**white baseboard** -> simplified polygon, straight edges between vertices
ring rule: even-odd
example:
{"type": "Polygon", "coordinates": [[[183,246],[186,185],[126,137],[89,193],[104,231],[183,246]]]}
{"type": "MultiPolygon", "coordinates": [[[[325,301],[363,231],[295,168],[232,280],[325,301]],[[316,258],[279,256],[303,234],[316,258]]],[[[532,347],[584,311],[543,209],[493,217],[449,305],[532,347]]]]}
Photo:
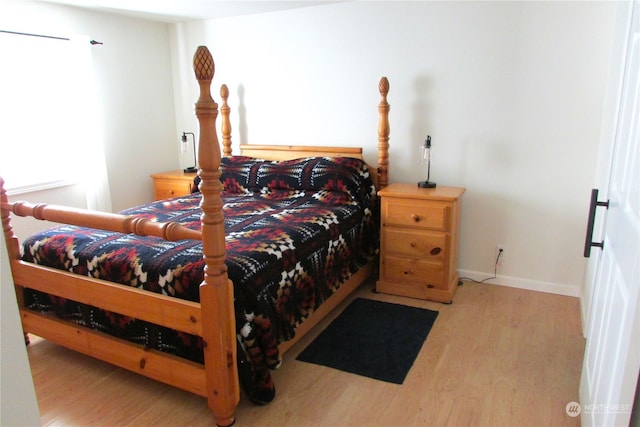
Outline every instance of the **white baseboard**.
{"type": "MultiPolygon", "coordinates": [[[[580,287],[564,284],[554,283],[501,275],[497,275],[495,279],[486,280],[484,283],[523,289],[534,291],[550,293],[574,297],[580,297],[581,291],[580,287]]],[[[478,281],[484,280],[488,277],[493,277],[493,274],[489,273],[466,270],[458,270],[461,278],[469,278],[478,281]]]]}

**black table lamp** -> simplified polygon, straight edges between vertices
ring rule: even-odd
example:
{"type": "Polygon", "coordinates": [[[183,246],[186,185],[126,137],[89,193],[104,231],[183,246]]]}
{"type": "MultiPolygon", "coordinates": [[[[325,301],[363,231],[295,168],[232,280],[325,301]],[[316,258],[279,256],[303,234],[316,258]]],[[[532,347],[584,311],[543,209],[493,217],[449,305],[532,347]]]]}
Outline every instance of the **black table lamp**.
{"type": "Polygon", "coordinates": [[[197,172],[197,168],[196,151],[195,137],[194,133],[188,132],[183,132],[181,137],[182,151],[184,152],[186,151],[187,135],[191,135],[192,137],[193,144],[194,166],[183,169],[184,173],[192,173],[197,172]]]}
{"type": "Polygon", "coordinates": [[[418,182],[418,188],[435,188],[437,183],[430,181],[430,173],[431,151],[431,137],[427,135],[427,138],[421,146],[421,160],[422,164],[426,166],[426,180],[418,182]]]}

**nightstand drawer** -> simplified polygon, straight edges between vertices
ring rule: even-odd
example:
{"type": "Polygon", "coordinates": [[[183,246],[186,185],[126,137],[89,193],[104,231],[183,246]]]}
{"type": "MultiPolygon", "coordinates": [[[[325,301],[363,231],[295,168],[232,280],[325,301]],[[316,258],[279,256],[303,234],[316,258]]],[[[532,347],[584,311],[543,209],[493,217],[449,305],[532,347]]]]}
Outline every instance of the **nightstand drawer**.
{"type": "Polygon", "coordinates": [[[418,230],[397,228],[385,227],[383,230],[384,236],[383,240],[385,245],[384,250],[385,253],[431,260],[443,260],[447,251],[446,243],[447,241],[445,233],[430,232],[418,230]]]}
{"type": "Polygon", "coordinates": [[[171,171],[152,174],[154,190],[154,196],[155,200],[161,200],[174,197],[178,197],[188,195],[191,193],[194,185],[194,180],[198,174],[194,173],[188,173],[181,170],[177,170],[175,171],[171,171]]]}
{"type": "Polygon", "coordinates": [[[448,229],[449,205],[445,203],[432,202],[419,200],[389,199],[384,198],[383,201],[383,213],[384,225],[395,225],[426,229],[440,230],[444,231],[448,229]]]}
{"type": "Polygon", "coordinates": [[[445,289],[448,285],[445,279],[445,269],[442,263],[432,262],[410,258],[391,256],[384,256],[383,263],[383,270],[381,275],[381,279],[393,282],[408,283],[413,283],[435,288],[441,287],[445,289]]]}
{"type": "Polygon", "coordinates": [[[154,191],[156,200],[160,200],[175,197],[187,195],[191,193],[192,183],[187,181],[171,180],[156,179],[154,182],[154,191]]]}

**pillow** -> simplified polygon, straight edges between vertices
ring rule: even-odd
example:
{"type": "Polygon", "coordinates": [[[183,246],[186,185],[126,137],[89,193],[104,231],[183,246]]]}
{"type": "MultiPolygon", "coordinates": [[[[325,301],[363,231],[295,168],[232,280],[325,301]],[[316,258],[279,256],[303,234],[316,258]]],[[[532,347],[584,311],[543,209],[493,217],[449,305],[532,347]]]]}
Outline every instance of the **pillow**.
{"type": "Polygon", "coordinates": [[[249,178],[252,172],[253,166],[264,161],[260,160],[257,160],[251,157],[241,156],[230,156],[228,157],[222,157],[220,166],[221,174],[220,180],[221,180],[224,190],[233,193],[244,193],[251,192],[250,188],[256,186],[249,184],[253,181],[249,178]]]}
{"type": "Polygon", "coordinates": [[[350,196],[351,200],[369,202],[375,195],[375,190],[366,164],[360,159],[344,157],[312,157],[292,160],[278,161],[271,161],[242,156],[222,157],[221,164],[221,181],[226,191],[236,193],[263,191],[263,189],[273,190],[342,192],[350,196]]]}

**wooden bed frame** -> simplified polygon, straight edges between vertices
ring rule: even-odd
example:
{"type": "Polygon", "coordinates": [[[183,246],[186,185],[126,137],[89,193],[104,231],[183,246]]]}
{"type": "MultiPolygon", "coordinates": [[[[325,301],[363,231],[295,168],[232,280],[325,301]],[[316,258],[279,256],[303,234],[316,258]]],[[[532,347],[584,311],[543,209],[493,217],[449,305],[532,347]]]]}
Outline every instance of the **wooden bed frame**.
{"type": "MultiPolygon", "coordinates": [[[[221,155],[216,128],[218,106],[211,97],[210,88],[214,72],[214,60],[206,47],[199,46],[194,56],[194,71],[201,90],[194,108],[200,125],[199,146],[199,168],[202,216],[201,231],[190,230],[176,223],[158,223],[139,218],[58,206],[9,201],[1,178],[1,218],[24,331],[129,370],[207,398],[219,426],[233,425],[240,394],[236,361],[236,332],[233,301],[233,286],[227,276],[225,261],[225,243],[219,166],[221,155]],[[10,223],[11,213],[20,216],[30,216],[43,220],[140,235],[151,235],[170,240],[193,239],[202,240],[205,265],[204,281],[200,286],[200,304],[29,263],[20,260],[20,245],[10,223]],[[203,365],[153,350],[45,315],[28,310],[23,304],[22,287],[31,288],[202,337],[205,344],[203,365]]],[[[288,159],[309,156],[347,156],[363,158],[361,148],[241,145],[241,154],[268,159],[288,159]]],[[[378,132],[378,167],[373,169],[378,188],[386,187],[388,178],[389,105],[386,98],[389,88],[387,79],[383,77],[379,85],[380,94],[378,132]]],[[[282,352],[289,348],[364,281],[372,272],[373,262],[360,270],[296,330],[296,338],[281,345],[282,352]]],[[[231,128],[229,120],[228,89],[224,84],[220,90],[223,101],[221,130],[224,156],[231,155],[231,128]]]]}

